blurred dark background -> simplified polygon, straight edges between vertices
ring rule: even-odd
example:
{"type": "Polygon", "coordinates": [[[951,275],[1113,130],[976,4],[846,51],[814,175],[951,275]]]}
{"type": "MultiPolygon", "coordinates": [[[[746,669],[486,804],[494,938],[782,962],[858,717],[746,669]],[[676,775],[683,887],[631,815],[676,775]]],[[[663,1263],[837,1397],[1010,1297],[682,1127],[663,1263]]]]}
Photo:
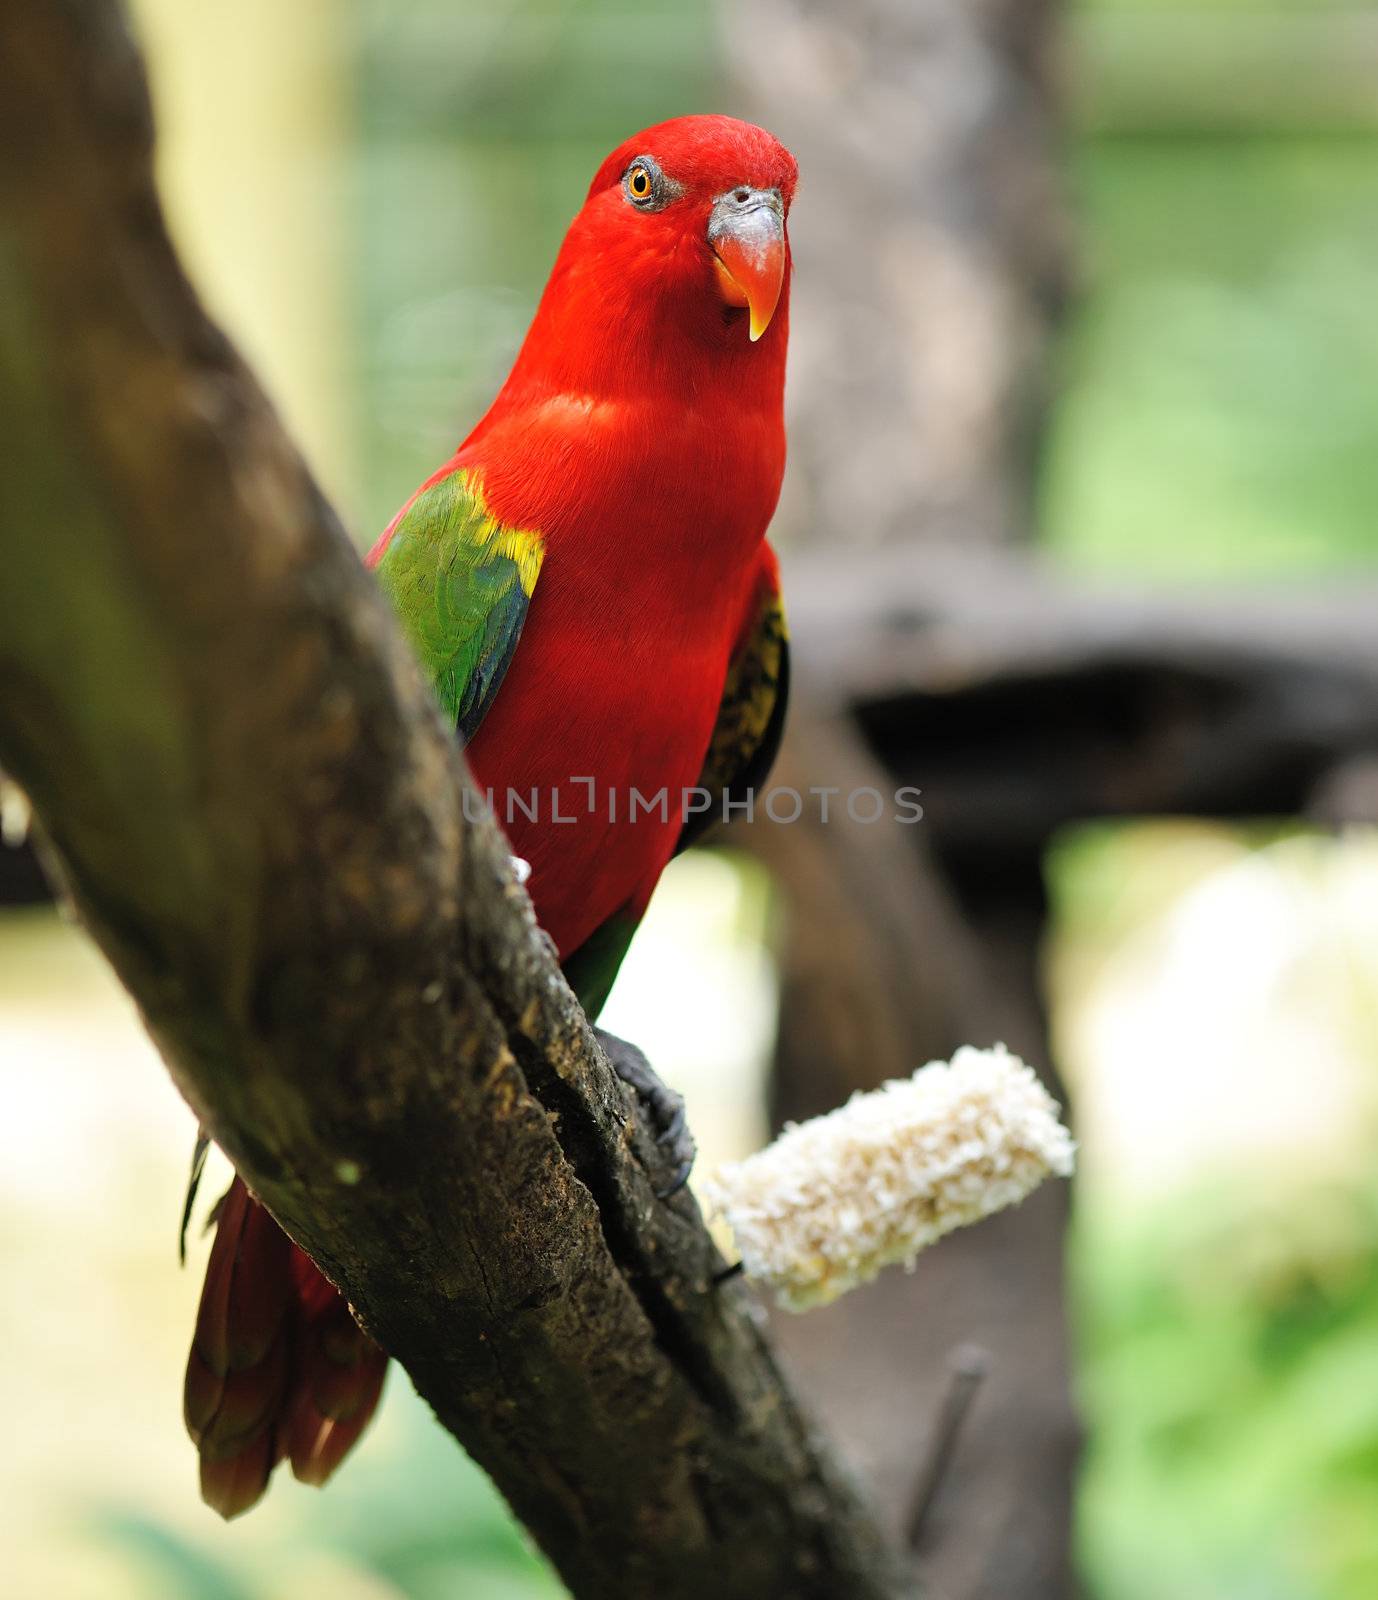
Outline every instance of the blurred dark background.
{"type": "MultiPolygon", "coordinates": [[[[790,392],[791,468],[778,520],[801,684],[781,782],[921,786],[924,825],[754,827],[676,864],[606,1015],[688,1092],[704,1170],[761,1142],[772,1119],[809,1113],[966,1040],[1023,1050],[1069,1099],[1084,1153],[1075,1195],[1050,1191],[829,1310],[775,1323],[790,1362],[898,1526],[910,1512],[957,1346],[975,1340],[991,1364],[918,1539],[935,1595],[1124,1600],[1367,1600],[1378,1591],[1378,451],[1378,11],[1321,1],[739,0],[731,4],[420,0],[138,0],[162,130],[164,195],[191,271],[274,395],[363,546],[476,419],[507,369],[563,232],[603,154],[637,127],[691,110],[728,109],[767,123],[800,157],[790,392]]],[[[174,1237],[192,1125],[100,958],[45,900],[26,850],[0,850],[1,1346],[0,1533],[8,1594],[81,1600],[523,1597],[560,1593],[490,1490],[394,1372],[381,1422],[324,1496],[281,1482],[251,1518],[227,1530],[200,1506],[178,1411],[200,1263],[178,1273],[174,1237]]]]}

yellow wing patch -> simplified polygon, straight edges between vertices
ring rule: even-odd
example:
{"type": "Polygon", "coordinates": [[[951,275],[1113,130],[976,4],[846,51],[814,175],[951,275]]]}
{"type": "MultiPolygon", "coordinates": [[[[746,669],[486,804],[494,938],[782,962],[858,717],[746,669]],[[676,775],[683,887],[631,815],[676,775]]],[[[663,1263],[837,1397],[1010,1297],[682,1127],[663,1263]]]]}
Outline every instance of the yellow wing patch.
{"type": "Polygon", "coordinates": [[[481,483],[476,474],[462,468],[457,475],[460,484],[482,511],[482,520],[475,532],[475,542],[481,544],[486,554],[504,556],[516,566],[521,587],[528,599],[532,595],[543,562],[544,544],[541,534],[535,530],[512,528],[501,525],[489,512],[481,483]]]}

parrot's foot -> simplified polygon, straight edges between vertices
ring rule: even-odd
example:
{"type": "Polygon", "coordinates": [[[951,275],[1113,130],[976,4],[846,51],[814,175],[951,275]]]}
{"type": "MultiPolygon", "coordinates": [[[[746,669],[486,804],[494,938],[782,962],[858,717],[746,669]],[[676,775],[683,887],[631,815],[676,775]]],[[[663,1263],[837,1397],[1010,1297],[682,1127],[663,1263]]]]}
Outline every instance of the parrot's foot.
{"type": "Polygon", "coordinates": [[[662,1081],[639,1048],[601,1029],[594,1028],[595,1035],[619,1078],[631,1088],[650,1117],[658,1145],[664,1149],[673,1168],[668,1185],[657,1190],[659,1198],[667,1198],[677,1192],[688,1180],[696,1154],[696,1143],[687,1125],[684,1098],[662,1081]]]}

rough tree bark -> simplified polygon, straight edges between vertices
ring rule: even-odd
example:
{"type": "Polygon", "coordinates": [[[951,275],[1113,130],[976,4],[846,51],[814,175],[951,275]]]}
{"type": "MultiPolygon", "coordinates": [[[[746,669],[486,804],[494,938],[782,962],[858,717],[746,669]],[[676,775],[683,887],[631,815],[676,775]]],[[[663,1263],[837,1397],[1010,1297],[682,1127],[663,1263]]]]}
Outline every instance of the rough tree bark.
{"type": "Polygon", "coordinates": [[[662,1205],[653,1196],[655,1161],[532,920],[493,826],[466,818],[464,768],[381,602],[254,381],[200,308],[168,245],[150,175],[150,119],[141,65],[118,8],[107,0],[6,0],[0,22],[0,759],[29,792],[70,896],[138,1003],[180,1089],[272,1212],[338,1283],[458,1439],[486,1467],[577,1595],[897,1597],[911,1588],[776,1373],[745,1289],[709,1283],[718,1261],[689,1196],[662,1205]]]}

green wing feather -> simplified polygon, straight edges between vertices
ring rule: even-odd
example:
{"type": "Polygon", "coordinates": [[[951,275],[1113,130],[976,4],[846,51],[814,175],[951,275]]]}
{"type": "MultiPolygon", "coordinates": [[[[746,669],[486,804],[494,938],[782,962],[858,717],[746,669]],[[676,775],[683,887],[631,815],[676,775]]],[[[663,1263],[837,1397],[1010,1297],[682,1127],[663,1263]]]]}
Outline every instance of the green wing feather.
{"type": "Polygon", "coordinates": [[[641,918],[624,909],[605,920],[562,963],[563,974],[590,1020],[596,1021],[607,999],[641,918]]]}
{"type": "Polygon", "coordinates": [[[515,651],[544,554],[544,542],[538,531],[507,528],[490,516],[477,483],[465,469],[457,469],[424,489],[401,514],[375,569],[444,708],[466,741],[474,734],[493,701],[515,651]]]}

